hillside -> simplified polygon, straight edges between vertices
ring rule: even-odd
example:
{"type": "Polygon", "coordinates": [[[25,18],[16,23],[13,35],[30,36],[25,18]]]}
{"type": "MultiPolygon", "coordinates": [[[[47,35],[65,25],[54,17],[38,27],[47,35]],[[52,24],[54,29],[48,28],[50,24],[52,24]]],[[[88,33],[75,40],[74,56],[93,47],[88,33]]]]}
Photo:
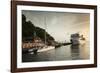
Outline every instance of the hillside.
{"type": "MultiPolygon", "coordinates": [[[[36,32],[36,36],[39,37],[43,42],[45,38],[45,34],[44,36],[45,32],[45,29],[39,27],[34,25],[35,24],[30,21],[26,21],[26,17],[23,13],[22,16],[22,38],[33,37],[34,37],[34,32],[36,32]]],[[[47,42],[52,41],[54,42],[55,41],[53,37],[47,32],[46,33],[46,38],[47,42]]]]}

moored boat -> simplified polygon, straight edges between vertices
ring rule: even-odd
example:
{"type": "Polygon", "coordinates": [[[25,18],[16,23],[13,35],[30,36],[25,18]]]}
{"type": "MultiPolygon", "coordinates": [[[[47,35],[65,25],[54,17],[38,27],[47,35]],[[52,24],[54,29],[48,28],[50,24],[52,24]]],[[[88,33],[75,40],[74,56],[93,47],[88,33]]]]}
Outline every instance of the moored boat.
{"type": "Polygon", "coordinates": [[[43,48],[38,50],[37,52],[42,52],[51,50],[55,48],[55,46],[47,46],[43,47],[43,48]]]}

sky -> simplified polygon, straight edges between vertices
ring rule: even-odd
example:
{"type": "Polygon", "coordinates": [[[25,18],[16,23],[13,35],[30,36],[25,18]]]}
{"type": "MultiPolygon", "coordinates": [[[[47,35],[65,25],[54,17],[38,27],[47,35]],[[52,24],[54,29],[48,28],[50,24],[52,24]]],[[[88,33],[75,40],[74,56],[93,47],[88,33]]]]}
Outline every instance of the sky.
{"type": "Polygon", "coordinates": [[[26,10],[22,10],[22,15],[23,13],[26,17],[26,20],[29,21],[31,21],[34,25],[45,29],[45,23],[47,27],[46,26],[46,31],[52,36],[53,36],[56,41],[61,41],[59,42],[63,41],[61,42],[65,41],[69,41],[70,39],[70,35],[75,33],[79,33],[80,35],[84,35],[85,38],[87,38],[85,39],[89,41],[90,23],[90,14],[88,13],[79,13],[63,12],[55,12],[39,11],[34,11],[30,10],[32,11],[26,10]]]}

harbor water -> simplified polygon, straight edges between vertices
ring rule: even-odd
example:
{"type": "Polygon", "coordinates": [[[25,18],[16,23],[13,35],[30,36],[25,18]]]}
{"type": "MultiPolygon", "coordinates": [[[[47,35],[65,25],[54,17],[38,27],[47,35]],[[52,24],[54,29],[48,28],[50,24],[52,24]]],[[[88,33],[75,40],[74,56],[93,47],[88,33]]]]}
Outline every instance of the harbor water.
{"type": "Polygon", "coordinates": [[[32,54],[28,53],[26,54],[22,54],[22,62],[34,62],[49,61],[57,61],[72,60],[85,60],[90,58],[90,48],[88,43],[84,43],[86,44],[76,45],[69,45],[63,46],[49,50],[48,51],[40,52],[36,54],[32,54]]]}

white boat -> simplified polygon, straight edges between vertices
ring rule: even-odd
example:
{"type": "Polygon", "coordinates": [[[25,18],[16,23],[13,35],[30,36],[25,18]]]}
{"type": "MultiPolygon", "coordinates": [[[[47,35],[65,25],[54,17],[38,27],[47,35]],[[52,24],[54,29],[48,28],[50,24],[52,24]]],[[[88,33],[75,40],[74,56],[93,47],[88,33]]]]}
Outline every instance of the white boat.
{"type": "Polygon", "coordinates": [[[43,52],[51,50],[55,48],[54,46],[44,46],[43,48],[35,49],[37,48],[30,49],[28,50],[29,54],[33,54],[43,52]]]}
{"type": "Polygon", "coordinates": [[[56,47],[54,46],[50,46],[46,45],[46,41],[47,43],[46,38],[47,38],[46,35],[47,26],[46,21],[46,17],[44,17],[44,21],[45,29],[45,35],[44,33],[45,39],[45,46],[44,47],[37,50],[37,52],[42,52],[54,49],[56,47]]]}
{"type": "MultiPolygon", "coordinates": [[[[55,46],[50,46],[46,45],[47,41],[46,40],[47,36],[46,38],[46,27],[47,29],[46,21],[46,17],[44,17],[45,24],[44,22],[45,26],[45,33],[44,34],[45,38],[44,45],[45,43],[44,47],[40,48],[38,47],[28,50],[33,53],[29,53],[32,54],[40,52],[43,52],[51,50],[55,48],[55,46]]],[[[35,35],[36,37],[36,32],[35,35]]]]}
{"type": "Polygon", "coordinates": [[[54,46],[45,46],[47,47],[43,47],[43,48],[38,50],[37,52],[42,52],[51,50],[55,48],[54,46]]]}

